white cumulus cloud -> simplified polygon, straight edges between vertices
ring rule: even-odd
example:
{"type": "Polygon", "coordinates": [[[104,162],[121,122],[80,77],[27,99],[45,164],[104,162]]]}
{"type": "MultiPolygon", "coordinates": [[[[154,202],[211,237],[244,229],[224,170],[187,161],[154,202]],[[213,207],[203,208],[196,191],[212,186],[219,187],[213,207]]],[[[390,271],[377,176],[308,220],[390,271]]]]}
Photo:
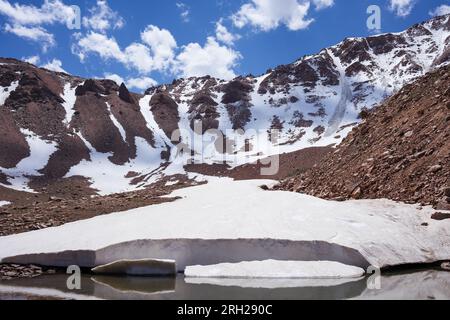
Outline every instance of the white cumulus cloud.
{"type": "Polygon", "coordinates": [[[22,58],[22,60],[29,63],[34,65],[38,65],[40,62],[40,57],[36,55],[35,56],[25,57],[22,58]]]}
{"type": "Polygon", "coordinates": [[[334,0],[313,0],[313,2],[316,8],[316,10],[319,10],[330,7],[334,5],[334,0]]]}
{"type": "Polygon", "coordinates": [[[5,32],[10,33],[22,38],[41,44],[43,51],[47,51],[48,48],[53,47],[56,43],[53,34],[47,32],[44,28],[37,26],[29,27],[21,25],[14,25],[6,24],[4,30],[5,32]]]}
{"type": "Polygon", "coordinates": [[[440,16],[450,14],[450,5],[446,5],[444,4],[431,11],[430,14],[432,16],[440,16]]]}
{"type": "Polygon", "coordinates": [[[104,76],[105,79],[108,79],[113,81],[117,83],[116,84],[120,85],[125,82],[124,78],[116,74],[109,73],[105,73],[104,76]]]}
{"type": "Polygon", "coordinates": [[[234,34],[228,31],[228,29],[223,25],[223,21],[221,19],[220,21],[216,23],[216,36],[217,40],[221,41],[221,42],[230,46],[234,44],[234,42],[240,39],[240,35],[234,34]]]}
{"type": "Polygon", "coordinates": [[[137,78],[131,78],[127,79],[126,84],[127,87],[131,89],[135,88],[141,91],[145,90],[149,88],[157,85],[157,81],[149,77],[139,77],[137,78]]]}
{"type": "Polygon", "coordinates": [[[25,39],[36,42],[42,43],[42,47],[44,51],[56,44],[54,37],[44,26],[46,25],[61,24],[71,25],[77,16],[77,12],[73,7],[66,5],[60,0],[45,0],[41,7],[30,5],[24,5],[16,3],[12,4],[8,1],[4,0],[0,0],[0,15],[4,15],[9,22],[4,25],[4,30],[25,39]]]}
{"type": "Polygon", "coordinates": [[[90,31],[87,35],[83,36],[82,37],[79,33],[76,37],[77,42],[72,46],[72,52],[77,55],[83,62],[88,54],[93,53],[98,54],[101,58],[106,60],[111,59],[117,60],[121,62],[126,62],[126,55],[122,51],[120,47],[114,37],[109,37],[103,34],[90,31]]]}
{"type": "Polygon", "coordinates": [[[78,34],[76,43],[72,46],[72,52],[79,56],[80,60],[84,61],[87,56],[91,54],[96,54],[105,60],[111,59],[119,62],[130,68],[138,71],[142,74],[146,74],[152,71],[166,71],[173,63],[175,55],[175,50],[177,46],[175,39],[169,31],[150,25],[141,33],[141,42],[135,42],[131,44],[124,49],[122,49],[114,37],[109,37],[105,34],[92,31],[85,35],[78,34]]]}
{"type": "Polygon", "coordinates": [[[149,48],[143,44],[139,43],[134,43],[130,45],[125,49],[126,64],[133,68],[141,73],[146,73],[150,72],[154,70],[154,61],[149,48]]]}
{"type": "Polygon", "coordinates": [[[312,3],[317,10],[332,6],[335,2],[332,0],[253,0],[241,6],[238,12],[232,15],[232,19],[235,26],[239,28],[249,25],[263,31],[268,31],[275,29],[281,25],[285,25],[290,30],[294,31],[307,28],[315,19],[307,17],[312,3]]]}
{"type": "Polygon", "coordinates": [[[404,17],[408,16],[411,12],[414,6],[416,1],[414,0],[390,0],[390,2],[389,9],[394,12],[397,16],[404,17]]]}
{"type": "Polygon", "coordinates": [[[141,38],[142,42],[148,46],[151,50],[153,62],[153,68],[156,70],[163,70],[167,68],[172,62],[175,54],[174,51],[177,46],[176,40],[173,36],[169,31],[165,29],[161,29],[153,25],[149,25],[141,34],[141,38]]]}
{"type": "Polygon", "coordinates": [[[119,29],[123,27],[125,22],[123,18],[116,12],[111,9],[108,4],[106,0],[98,0],[95,6],[89,10],[90,15],[83,18],[83,26],[100,32],[104,32],[110,29],[119,29]]]}
{"type": "Polygon", "coordinates": [[[211,76],[226,79],[231,79],[236,76],[233,70],[241,56],[240,53],[228,47],[219,44],[214,37],[208,37],[206,44],[202,47],[199,43],[191,43],[183,47],[182,52],[176,57],[176,66],[175,71],[185,77],[210,75],[211,76]]]}
{"type": "Polygon", "coordinates": [[[61,60],[57,59],[53,59],[53,60],[41,66],[41,67],[52,71],[59,72],[68,73],[62,68],[62,64],[61,60]]]}
{"type": "Polygon", "coordinates": [[[0,0],[0,13],[8,17],[8,19],[17,24],[24,25],[40,25],[44,24],[67,23],[65,24],[72,22],[76,16],[76,11],[71,7],[58,0],[45,0],[42,6],[38,7],[31,5],[12,4],[5,0],[0,0]]]}
{"type": "Polygon", "coordinates": [[[108,79],[115,81],[120,86],[123,82],[127,87],[129,89],[136,89],[140,91],[143,91],[153,86],[157,86],[157,81],[149,77],[145,77],[129,78],[126,80],[122,77],[120,75],[109,73],[105,73],[104,76],[107,80],[108,79]]]}

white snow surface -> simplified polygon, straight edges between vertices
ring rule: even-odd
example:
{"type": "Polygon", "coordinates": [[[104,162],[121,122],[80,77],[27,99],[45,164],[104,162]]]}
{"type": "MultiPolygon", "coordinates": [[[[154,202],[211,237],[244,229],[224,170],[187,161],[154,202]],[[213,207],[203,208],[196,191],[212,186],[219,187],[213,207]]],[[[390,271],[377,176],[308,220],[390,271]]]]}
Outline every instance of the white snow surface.
{"type": "Polygon", "coordinates": [[[106,103],[109,115],[111,120],[115,126],[119,131],[122,138],[125,143],[126,141],[126,131],[114,115],[111,110],[111,107],[109,103],[106,103]]]}
{"type": "Polygon", "coordinates": [[[265,261],[252,261],[237,263],[228,263],[206,266],[188,266],[185,271],[185,277],[210,278],[270,278],[303,279],[330,279],[353,278],[358,278],[363,276],[365,272],[362,268],[351,266],[336,262],[328,261],[285,261],[267,260],[265,261]]]}
{"type": "MultiPolygon", "coordinates": [[[[233,239],[243,248],[239,253],[243,256],[254,253],[254,249],[269,239],[287,245],[284,241],[293,241],[294,255],[306,245],[310,245],[315,253],[320,254],[322,248],[318,242],[333,244],[337,253],[350,254],[348,248],[357,250],[369,264],[380,267],[416,263],[426,263],[450,259],[450,220],[438,221],[430,219],[435,210],[429,207],[422,208],[386,200],[367,200],[340,202],[328,201],[301,194],[281,191],[263,191],[259,186],[273,183],[273,181],[235,181],[225,178],[212,178],[208,184],[174,191],[171,195],[183,198],[173,202],[130,210],[126,212],[109,214],[52,228],[0,238],[0,259],[21,255],[62,252],[68,250],[97,250],[113,245],[129,242],[123,251],[115,250],[111,261],[101,261],[106,263],[125,258],[132,259],[147,258],[176,260],[178,266],[183,266],[183,259],[190,258],[188,265],[205,265],[236,261],[227,260],[227,255],[236,253],[239,248],[231,252],[219,248],[221,240],[233,239]],[[198,254],[186,255],[186,248],[182,249],[179,257],[170,250],[170,243],[201,239],[206,242],[205,246],[210,252],[200,250],[198,254]],[[148,251],[144,257],[132,255],[143,245],[137,240],[167,241],[154,257],[148,251]],[[213,263],[203,262],[211,254],[222,254],[222,261],[213,263]],[[254,247],[250,250],[246,246],[252,239],[254,247]]],[[[279,247],[269,247],[263,251],[276,255],[279,247]]],[[[329,260],[345,262],[327,257],[320,257],[313,260],[329,260]]],[[[268,259],[284,260],[274,256],[268,259]]],[[[364,264],[346,263],[366,267],[364,264]]]]}
{"type": "Polygon", "coordinates": [[[55,142],[45,140],[31,131],[26,129],[21,129],[22,133],[25,137],[30,149],[30,155],[19,162],[15,168],[6,168],[0,167],[0,170],[8,177],[8,181],[10,184],[0,184],[5,187],[21,191],[34,192],[28,185],[29,180],[28,176],[40,176],[39,170],[45,167],[51,155],[57,150],[57,146],[55,142]]]}
{"type": "Polygon", "coordinates": [[[74,108],[76,100],[76,94],[75,94],[77,86],[73,87],[71,83],[69,82],[65,84],[64,89],[64,93],[60,96],[64,100],[63,104],[62,104],[66,112],[65,119],[66,126],[70,126],[69,125],[75,112],[74,108]]]}
{"type": "Polygon", "coordinates": [[[135,138],[136,149],[136,157],[123,165],[118,165],[113,163],[108,159],[113,155],[110,153],[104,153],[98,152],[79,132],[78,135],[83,141],[90,151],[90,161],[84,160],[75,166],[71,168],[65,177],[78,176],[83,176],[88,178],[92,183],[92,187],[98,190],[99,195],[105,195],[109,194],[125,192],[138,189],[143,187],[142,185],[138,186],[131,185],[130,183],[133,178],[127,178],[127,174],[132,171],[144,173],[153,171],[157,169],[161,166],[162,161],[158,152],[149,145],[146,140],[140,137],[135,138]]]}
{"type": "Polygon", "coordinates": [[[0,207],[5,206],[11,204],[11,202],[7,201],[0,201],[0,207]]]}
{"type": "Polygon", "coordinates": [[[16,81],[12,83],[11,84],[9,87],[4,87],[0,86],[0,106],[2,106],[8,98],[13,91],[18,87],[19,81],[16,81]]]}

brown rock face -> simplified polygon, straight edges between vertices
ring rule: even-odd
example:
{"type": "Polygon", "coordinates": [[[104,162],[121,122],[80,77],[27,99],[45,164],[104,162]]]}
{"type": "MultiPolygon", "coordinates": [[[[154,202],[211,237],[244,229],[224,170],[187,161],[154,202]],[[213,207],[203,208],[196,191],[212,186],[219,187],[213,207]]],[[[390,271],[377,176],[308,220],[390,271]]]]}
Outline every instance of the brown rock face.
{"type": "Polygon", "coordinates": [[[112,122],[105,102],[97,98],[93,92],[88,91],[85,95],[78,97],[75,105],[75,109],[78,112],[73,121],[73,126],[79,130],[82,134],[98,152],[107,153],[112,151],[113,155],[110,159],[114,164],[123,164],[128,161],[130,154],[130,149],[122,137],[118,129],[112,122]]]}
{"type": "Polygon", "coordinates": [[[54,74],[44,70],[35,68],[26,68],[23,64],[9,66],[14,70],[20,70],[21,76],[17,88],[10,95],[4,105],[5,108],[12,111],[14,120],[19,127],[28,129],[41,136],[48,137],[46,136],[62,133],[65,129],[62,123],[65,115],[64,108],[60,107],[63,100],[60,95],[63,90],[63,84],[61,79],[54,74]]]}
{"type": "Polygon", "coordinates": [[[9,168],[14,168],[20,161],[22,159],[28,156],[30,151],[27,143],[24,137],[19,129],[15,123],[12,115],[10,111],[3,111],[0,115],[0,167],[9,168]]]}
{"type": "Polygon", "coordinates": [[[10,86],[14,82],[18,83],[17,88],[10,93],[4,104],[0,109],[0,167],[13,168],[23,159],[30,155],[29,147],[24,135],[19,128],[30,130],[39,135],[47,138],[51,135],[57,136],[65,130],[62,123],[65,113],[61,105],[63,101],[60,95],[63,90],[62,79],[51,72],[33,67],[29,64],[12,59],[0,59],[1,64],[0,67],[0,85],[6,87],[10,86]]]}
{"type": "Polygon", "coordinates": [[[81,96],[85,95],[90,92],[98,95],[100,94],[104,95],[108,95],[112,93],[113,92],[118,90],[118,86],[117,85],[114,81],[108,80],[101,80],[87,79],[82,86],[78,86],[76,90],[76,94],[77,96],[81,96]]]}
{"type": "Polygon", "coordinates": [[[218,119],[220,115],[218,113],[216,108],[218,105],[212,97],[212,93],[208,90],[204,91],[201,91],[195,95],[190,104],[189,112],[191,121],[191,126],[192,130],[195,130],[195,125],[199,122],[201,123],[202,133],[203,134],[208,130],[212,129],[216,129],[219,127],[219,123],[218,119]]]}
{"type": "Polygon", "coordinates": [[[60,144],[58,146],[58,150],[53,154],[51,156],[45,168],[42,169],[41,172],[44,176],[44,180],[48,180],[51,181],[56,179],[63,178],[69,171],[72,166],[74,166],[83,160],[89,160],[90,158],[89,151],[79,137],[75,135],[71,136],[67,135],[62,137],[60,144]]]}
{"type": "MultiPolygon", "coordinates": [[[[154,146],[154,136],[152,131],[148,129],[147,124],[142,114],[138,105],[134,103],[128,103],[115,94],[113,94],[107,97],[107,101],[110,106],[111,113],[122,126],[126,133],[126,141],[131,148],[133,149],[131,153],[133,158],[135,154],[135,138],[140,137],[145,139],[149,145],[154,146]]],[[[131,95],[132,99],[136,99],[131,95]]]]}
{"type": "Polygon", "coordinates": [[[353,130],[340,146],[314,168],[305,173],[284,181],[277,188],[305,193],[329,199],[370,198],[387,198],[412,203],[430,204],[440,209],[450,208],[450,130],[450,113],[447,106],[450,101],[450,66],[447,66],[425,76],[414,83],[407,86],[394,96],[365,116],[365,121],[353,130]]]}
{"type": "Polygon", "coordinates": [[[178,111],[178,106],[176,102],[169,95],[164,92],[160,92],[153,95],[151,99],[150,104],[151,110],[156,121],[160,127],[164,132],[168,138],[171,138],[174,131],[178,129],[178,124],[180,117],[178,111]]]}
{"type": "Polygon", "coordinates": [[[253,84],[251,79],[243,78],[238,78],[222,86],[222,90],[224,94],[221,102],[225,104],[231,121],[233,125],[234,130],[240,129],[244,129],[245,125],[250,121],[251,115],[251,109],[252,105],[250,102],[250,97],[249,95],[253,88],[253,84]]]}

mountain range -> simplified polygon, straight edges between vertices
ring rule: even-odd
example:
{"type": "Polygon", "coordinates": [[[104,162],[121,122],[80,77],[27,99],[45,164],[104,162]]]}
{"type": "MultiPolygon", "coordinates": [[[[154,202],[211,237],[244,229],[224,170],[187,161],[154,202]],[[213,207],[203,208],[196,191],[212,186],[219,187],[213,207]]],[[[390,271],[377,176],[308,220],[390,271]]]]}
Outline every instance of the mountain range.
{"type": "Polygon", "coordinates": [[[175,80],[171,83],[150,88],[143,94],[132,93],[126,87],[111,80],[89,79],[43,69],[14,59],[0,58],[0,188],[39,193],[54,184],[77,184],[104,195],[143,189],[167,177],[183,175],[202,180],[202,176],[187,172],[188,164],[207,166],[226,164],[228,169],[238,168],[275,155],[289,154],[310,148],[336,146],[363,120],[365,114],[408,84],[430,72],[447,64],[450,60],[450,15],[445,15],[413,26],[403,32],[376,35],[365,38],[349,38],[314,55],[306,56],[290,64],[277,67],[260,76],[246,75],[228,81],[207,76],[175,80]]]}

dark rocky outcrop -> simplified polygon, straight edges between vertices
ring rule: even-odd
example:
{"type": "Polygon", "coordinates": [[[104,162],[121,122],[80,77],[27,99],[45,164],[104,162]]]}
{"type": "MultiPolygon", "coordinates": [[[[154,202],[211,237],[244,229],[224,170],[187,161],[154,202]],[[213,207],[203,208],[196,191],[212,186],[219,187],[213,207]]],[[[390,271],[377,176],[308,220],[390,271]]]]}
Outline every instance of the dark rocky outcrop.
{"type": "Polygon", "coordinates": [[[168,138],[172,138],[172,134],[178,129],[178,125],[180,118],[178,111],[178,105],[174,99],[170,95],[165,92],[158,92],[153,95],[150,101],[150,106],[155,120],[164,132],[168,138]]]}
{"type": "Polygon", "coordinates": [[[132,96],[128,90],[124,83],[123,82],[120,86],[119,91],[119,98],[123,100],[123,101],[132,104],[130,103],[135,103],[135,102],[132,96]]]}

